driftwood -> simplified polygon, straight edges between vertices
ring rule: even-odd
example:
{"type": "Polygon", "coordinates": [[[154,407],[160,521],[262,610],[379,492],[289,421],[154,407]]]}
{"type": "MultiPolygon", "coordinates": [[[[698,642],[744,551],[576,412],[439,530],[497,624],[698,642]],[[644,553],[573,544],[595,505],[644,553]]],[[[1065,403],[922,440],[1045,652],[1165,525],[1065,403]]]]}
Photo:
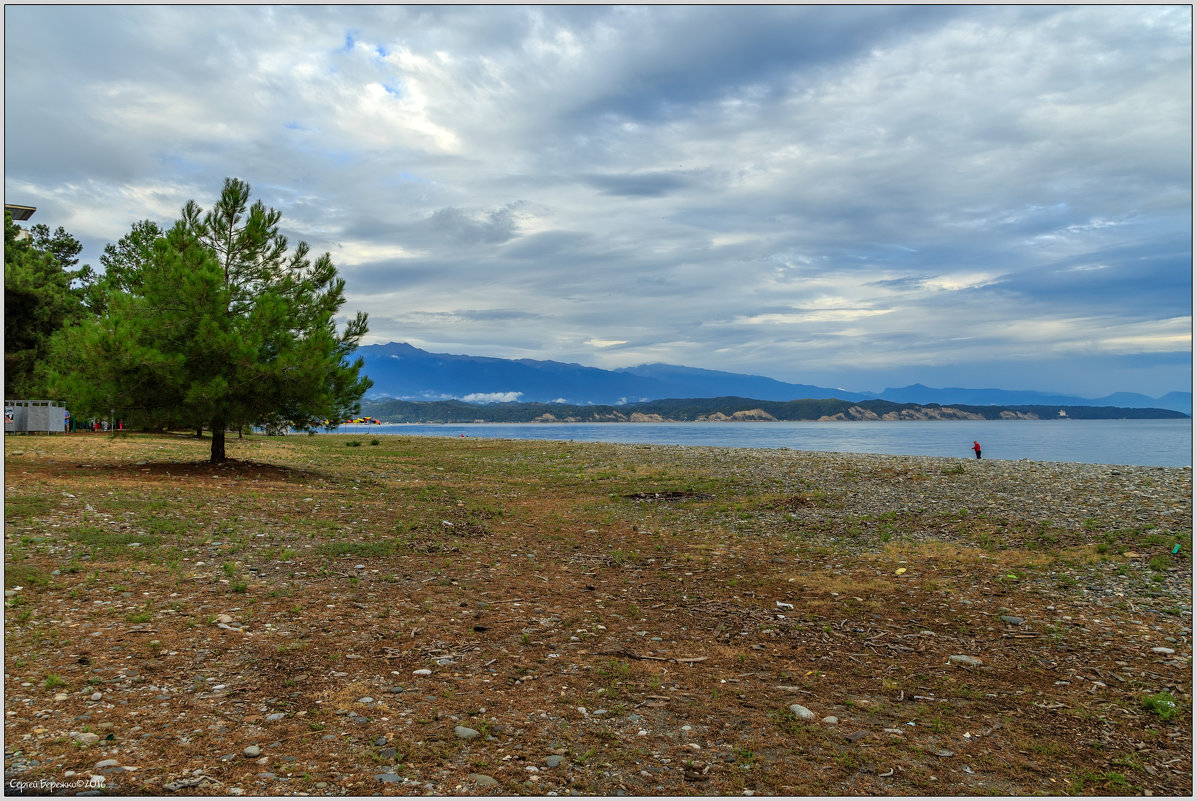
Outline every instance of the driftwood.
{"type": "Polygon", "coordinates": [[[695,657],[661,657],[636,654],[626,649],[618,649],[610,651],[597,651],[593,654],[600,655],[620,656],[631,659],[651,661],[658,661],[690,664],[705,661],[709,658],[705,656],[695,657]]]}

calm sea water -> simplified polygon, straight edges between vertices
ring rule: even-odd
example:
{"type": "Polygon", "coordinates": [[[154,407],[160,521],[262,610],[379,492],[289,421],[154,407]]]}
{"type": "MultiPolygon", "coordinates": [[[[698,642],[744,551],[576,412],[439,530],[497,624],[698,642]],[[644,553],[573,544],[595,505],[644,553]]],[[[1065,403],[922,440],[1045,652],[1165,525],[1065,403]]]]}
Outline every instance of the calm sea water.
{"type": "Polygon", "coordinates": [[[809,422],[729,423],[674,423],[502,424],[341,426],[336,433],[563,440],[735,447],[786,448],[798,450],[974,458],[971,444],[977,439],[982,445],[984,459],[1001,459],[1157,466],[1190,466],[1192,462],[1192,419],[1179,420],[937,421],[813,423],[809,422]]]}

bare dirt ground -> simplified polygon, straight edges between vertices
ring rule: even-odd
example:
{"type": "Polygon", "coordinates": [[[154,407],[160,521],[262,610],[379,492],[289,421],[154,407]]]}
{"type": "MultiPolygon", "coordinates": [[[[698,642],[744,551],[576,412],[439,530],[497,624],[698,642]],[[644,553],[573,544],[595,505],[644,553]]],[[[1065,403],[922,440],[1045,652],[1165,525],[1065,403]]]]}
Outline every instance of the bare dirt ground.
{"type": "Polygon", "coordinates": [[[189,795],[549,794],[654,795],[1192,795],[1192,477],[1186,470],[576,443],[358,435],[230,439],[228,465],[206,465],[207,443],[181,436],[6,437],[5,445],[5,792],[189,795]]]}

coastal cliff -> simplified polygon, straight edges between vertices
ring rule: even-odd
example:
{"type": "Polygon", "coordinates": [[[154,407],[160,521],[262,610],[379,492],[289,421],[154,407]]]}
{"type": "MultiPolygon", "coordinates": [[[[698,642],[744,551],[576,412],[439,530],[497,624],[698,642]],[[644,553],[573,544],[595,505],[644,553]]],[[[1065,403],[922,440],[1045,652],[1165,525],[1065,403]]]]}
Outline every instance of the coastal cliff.
{"type": "Polygon", "coordinates": [[[733,397],[694,399],[668,399],[616,406],[581,406],[564,404],[520,403],[471,404],[459,401],[416,402],[395,400],[363,403],[362,412],[389,423],[568,423],[763,422],[794,421],[823,422],[1018,420],[1144,419],[1188,419],[1184,413],[1160,409],[1072,406],[983,406],[900,403],[877,400],[855,402],[837,399],[806,399],[780,402],[733,397]]]}

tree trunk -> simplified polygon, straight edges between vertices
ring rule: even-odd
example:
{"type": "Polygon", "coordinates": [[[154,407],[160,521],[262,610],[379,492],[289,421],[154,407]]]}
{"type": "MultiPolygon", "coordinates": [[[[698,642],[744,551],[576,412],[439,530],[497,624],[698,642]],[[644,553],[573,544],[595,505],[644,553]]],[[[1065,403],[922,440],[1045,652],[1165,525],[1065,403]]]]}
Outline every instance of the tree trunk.
{"type": "Polygon", "coordinates": [[[202,439],[202,426],[197,426],[197,431],[196,438],[198,439],[202,439]]]}
{"type": "Polygon", "coordinates": [[[212,430],[213,430],[210,462],[216,464],[226,462],[225,441],[225,427],[223,423],[213,425],[212,430]]]}

